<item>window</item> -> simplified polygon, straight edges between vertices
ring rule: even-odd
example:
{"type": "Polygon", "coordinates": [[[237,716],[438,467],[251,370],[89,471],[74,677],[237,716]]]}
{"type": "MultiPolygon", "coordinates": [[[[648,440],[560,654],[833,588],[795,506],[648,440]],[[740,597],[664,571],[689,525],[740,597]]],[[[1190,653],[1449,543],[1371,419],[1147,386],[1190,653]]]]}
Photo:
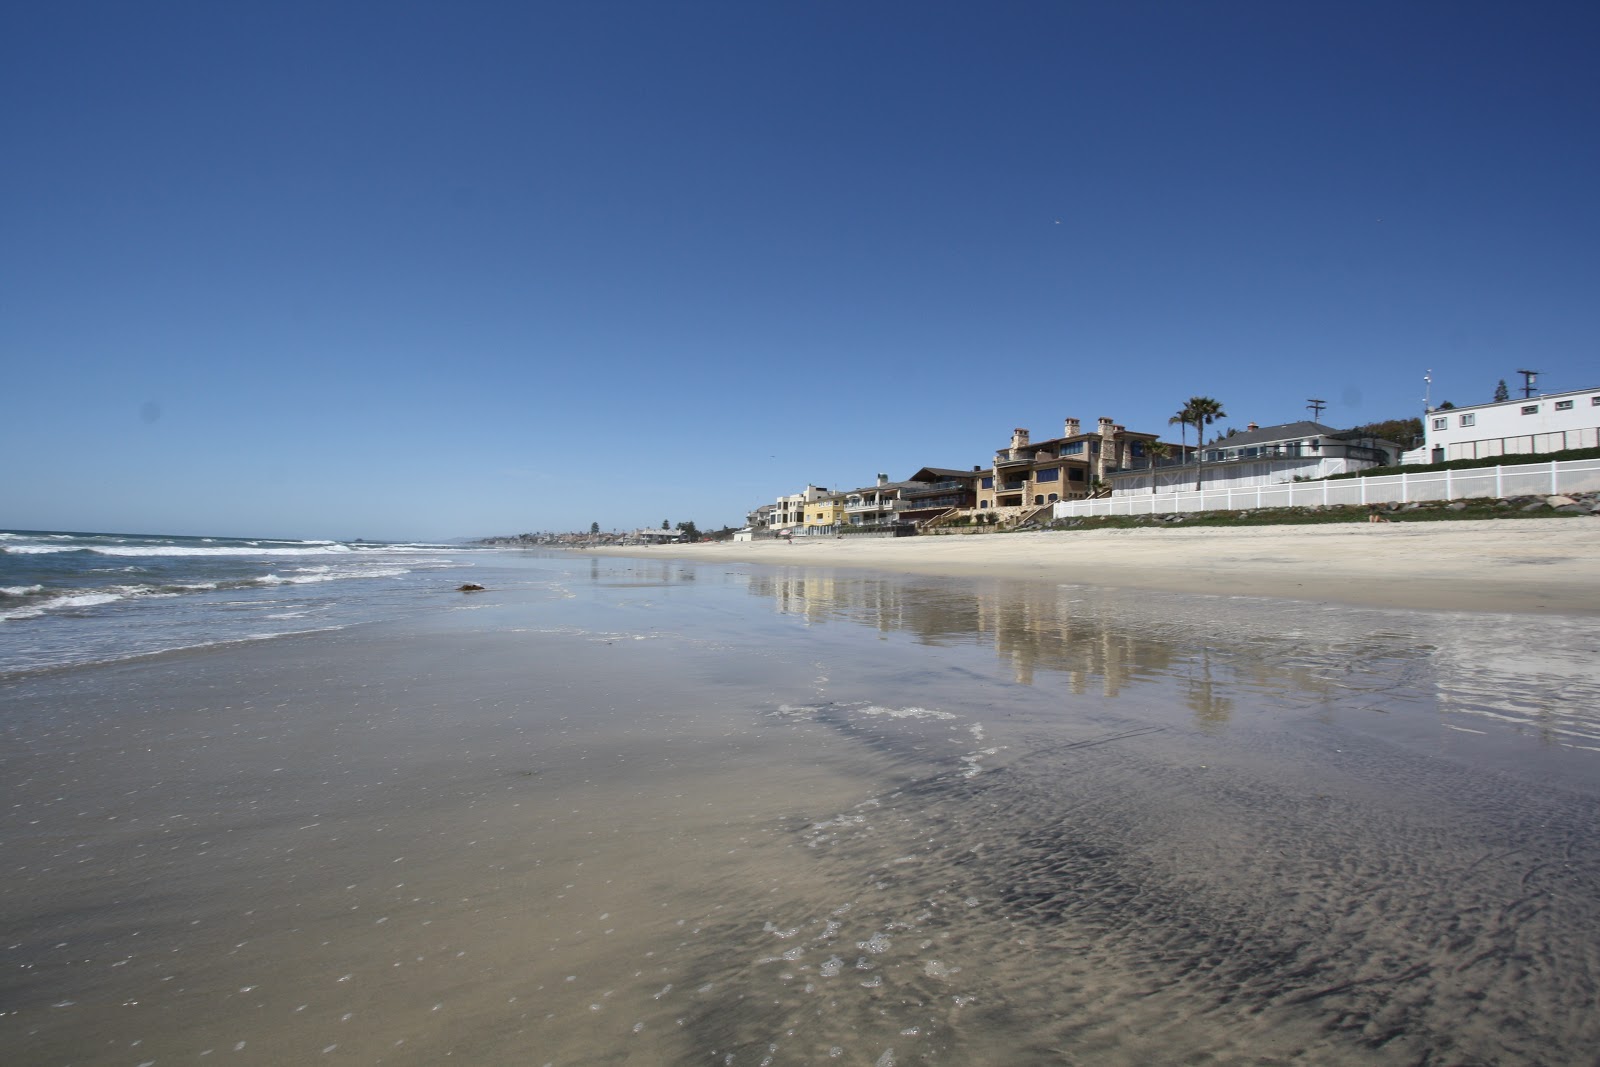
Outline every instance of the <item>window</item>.
{"type": "Polygon", "coordinates": [[[1042,506],[1044,503],[1044,499],[1042,495],[1036,495],[1034,498],[1034,506],[1042,506]]]}
{"type": "Polygon", "coordinates": [[[1555,410],[1571,410],[1575,403],[1571,400],[1566,400],[1564,401],[1557,401],[1555,404],[1555,410]]]}
{"type": "Polygon", "coordinates": [[[1521,414],[1526,415],[1537,414],[1539,411],[1539,404],[1532,404],[1530,405],[1525,405],[1521,407],[1521,414]]]}
{"type": "Polygon", "coordinates": [[[993,476],[986,476],[981,479],[981,488],[986,489],[994,489],[994,480],[993,476]]]}
{"type": "Polygon", "coordinates": [[[1053,503],[1057,501],[1059,498],[1057,494],[1051,493],[1048,497],[1049,502],[1053,503]]]}
{"type": "Polygon", "coordinates": [[[1591,398],[1591,406],[1600,406],[1600,394],[1591,398]]]}
{"type": "Polygon", "coordinates": [[[1059,481],[1059,468],[1047,468],[1036,471],[1036,481],[1041,482],[1059,481]]]}
{"type": "Polygon", "coordinates": [[[989,502],[986,500],[982,500],[979,504],[980,509],[987,509],[989,506],[989,502]]]}
{"type": "MultiPolygon", "coordinates": [[[[1084,445],[1084,441],[1075,441],[1062,446],[1060,450],[1060,455],[1082,454],[1084,445]]],[[[1597,397],[1595,402],[1600,403],[1600,397],[1597,397]]]]}
{"type": "Polygon", "coordinates": [[[1470,427],[1475,425],[1475,413],[1467,413],[1459,416],[1459,425],[1462,427],[1470,427]]]}
{"type": "Polygon", "coordinates": [[[1432,419],[1432,428],[1435,430],[1443,430],[1447,428],[1448,424],[1448,417],[1440,417],[1432,419]]]}

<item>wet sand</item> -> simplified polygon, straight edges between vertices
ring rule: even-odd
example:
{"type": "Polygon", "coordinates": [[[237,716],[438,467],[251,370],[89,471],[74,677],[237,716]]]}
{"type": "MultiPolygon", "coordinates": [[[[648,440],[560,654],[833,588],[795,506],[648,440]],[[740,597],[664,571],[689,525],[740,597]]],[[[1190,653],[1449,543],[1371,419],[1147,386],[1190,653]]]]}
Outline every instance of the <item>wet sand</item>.
{"type": "Polygon", "coordinates": [[[1600,520],[1587,516],[1568,519],[1506,520],[1283,526],[1215,530],[1174,528],[881,538],[825,538],[594,550],[614,554],[792,565],[863,567],[899,572],[957,576],[1036,579],[1123,588],[1286,598],[1357,605],[1435,610],[1600,613],[1600,520]]]}
{"type": "Polygon", "coordinates": [[[1591,1063],[1600,1035],[1600,669],[1593,626],[1564,616],[1416,612],[1104,589],[1039,581],[884,576],[851,569],[693,564],[569,554],[476,571],[490,590],[408,622],[7,680],[0,766],[0,1048],[24,1063],[304,1062],[634,1064],[1591,1063]]]}

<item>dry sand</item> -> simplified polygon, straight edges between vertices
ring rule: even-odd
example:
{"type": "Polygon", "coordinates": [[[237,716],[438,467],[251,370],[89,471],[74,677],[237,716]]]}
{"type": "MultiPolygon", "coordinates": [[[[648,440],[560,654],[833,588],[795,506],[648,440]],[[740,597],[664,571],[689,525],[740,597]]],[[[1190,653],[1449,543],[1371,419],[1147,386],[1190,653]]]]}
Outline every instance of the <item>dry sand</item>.
{"type": "Polygon", "coordinates": [[[1600,614],[1600,523],[1588,517],[1565,519],[1314,525],[1221,529],[1175,528],[1052,532],[904,538],[825,538],[595,550],[632,556],[866,568],[907,573],[1037,579],[1097,586],[1239,596],[1264,596],[1368,606],[1440,610],[1600,614]]]}

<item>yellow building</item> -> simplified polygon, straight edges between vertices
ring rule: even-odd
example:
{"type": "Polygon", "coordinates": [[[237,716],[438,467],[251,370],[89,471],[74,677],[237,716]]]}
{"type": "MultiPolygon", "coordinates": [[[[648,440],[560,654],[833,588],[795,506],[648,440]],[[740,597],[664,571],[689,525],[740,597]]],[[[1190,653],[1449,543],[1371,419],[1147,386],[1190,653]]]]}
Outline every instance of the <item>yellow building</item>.
{"type": "Polygon", "coordinates": [[[845,501],[842,493],[818,498],[806,503],[804,509],[804,524],[808,534],[824,534],[830,532],[845,521],[845,501]]]}

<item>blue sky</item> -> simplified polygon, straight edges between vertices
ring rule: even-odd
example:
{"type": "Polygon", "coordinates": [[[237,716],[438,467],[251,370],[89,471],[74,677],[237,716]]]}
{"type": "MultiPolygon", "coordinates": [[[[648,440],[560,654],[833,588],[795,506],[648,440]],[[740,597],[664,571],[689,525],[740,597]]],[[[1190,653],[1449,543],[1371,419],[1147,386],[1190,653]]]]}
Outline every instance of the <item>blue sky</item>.
{"type": "Polygon", "coordinates": [[[1017,425],[1054,437],[1066,416],[1173,434],[1166,419],[1194,394],[1218,397],[1235,425],[1295,421],[1318,396],[1335,426],[1420,413],[1427,369],[1434,401],[1479,402],[1530,365],[1550,392],[1600,384],[1600,9],[1593,4],[167,3],[6,4],[0,25],[0,358],[8,403],[0,428],[0,527],[300,536],[438,538],[578,527],[740,523],[747,509],[813,482],[836,488],[989,460],[1017,425]]]}

